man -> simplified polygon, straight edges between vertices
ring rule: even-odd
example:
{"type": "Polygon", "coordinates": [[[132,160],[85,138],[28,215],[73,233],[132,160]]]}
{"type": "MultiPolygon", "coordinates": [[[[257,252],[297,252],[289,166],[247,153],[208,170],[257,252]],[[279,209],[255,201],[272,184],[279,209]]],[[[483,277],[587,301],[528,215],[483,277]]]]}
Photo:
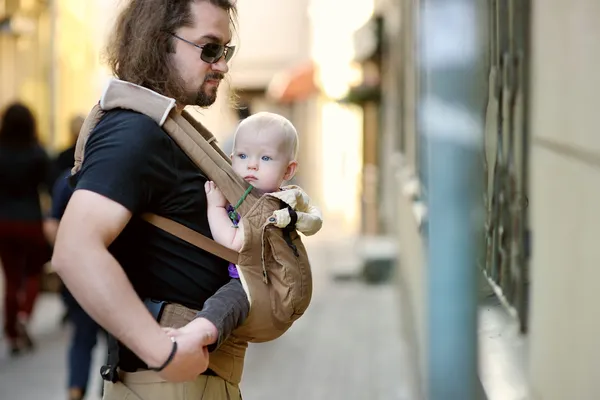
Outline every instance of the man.
{"type": "MultiPolygon", "coordinates": [[[[137,357],[126,370],[125,377],[134,377],[150,369],[157,371],[163,382],[159,386],[147,385],[144,393],[131,391],[126,380],[105,386],[105,398],[180,399],[186,392],[205,399],[241,398],[237,386],[209,374],[207,345],[223,340],[247,315],[249,306],[241,285],[230,285],[226,262],[146,223],[138,217],[141,213],[152,212],[174,220],[210,237],[206,212],[205,177],[169,137],[150,117],[130,111],[118,109],[107,112],[90,135],[85,148],[85,157],[80,171],[73,177],[76,185],[59,227],[52,263],[79,304],[101,325],[137,357]],[[180,304],[204,312],[183,328],[167,334],[150,314],[140,299],[148,298],[180,304]],[[207,302],[216,293],[228,301],[207,302]]],[[[187,105],[206,107],[214,103],[218,87],[228,70],[227,62],[233,53],[233,47],[228,46],[236,9],[230,0],[132,0],[120,14],[108,47],[109,64],[118,78],[147,88],[176,100],[179,113],[187,105]]]]}

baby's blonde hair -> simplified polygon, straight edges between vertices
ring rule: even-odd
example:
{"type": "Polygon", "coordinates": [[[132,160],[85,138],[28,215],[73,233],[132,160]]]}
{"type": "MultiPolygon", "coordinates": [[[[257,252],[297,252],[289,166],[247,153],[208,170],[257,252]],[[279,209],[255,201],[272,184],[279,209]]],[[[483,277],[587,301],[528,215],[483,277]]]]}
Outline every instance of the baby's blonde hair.
{"type": "Polygon", "coordinates": [[[299,145],[298,133],[292,123],[284,117],[278,114],[267,112],[259,112],[248,117],[241,121],[236,130],[234,135],[233,146],[234,150],[236,147],[236,141],[238,133],[243,130],[251,130],[259,132],[265,130],[280,132],[284,136],[284,140],[290,152],[290,160],[293,161],[297,160],[299,145]]]}

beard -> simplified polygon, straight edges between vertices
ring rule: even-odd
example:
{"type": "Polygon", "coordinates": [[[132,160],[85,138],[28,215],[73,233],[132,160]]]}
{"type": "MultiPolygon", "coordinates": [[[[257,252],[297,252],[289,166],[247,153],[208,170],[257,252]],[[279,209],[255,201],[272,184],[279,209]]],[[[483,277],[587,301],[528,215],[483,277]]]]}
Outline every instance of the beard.
{"type": "Polygon", "coordinates": [[[216,100],[218,90],[218,86],[209,87],[207,81],[210,80],[221,80],[224,78],[223,74],[217,73],[211,73],[206,76],[203,82],[197,92],[192,96],[193,100],[190,104],[202,107],[207,107],[213,104],[216,100]]]}

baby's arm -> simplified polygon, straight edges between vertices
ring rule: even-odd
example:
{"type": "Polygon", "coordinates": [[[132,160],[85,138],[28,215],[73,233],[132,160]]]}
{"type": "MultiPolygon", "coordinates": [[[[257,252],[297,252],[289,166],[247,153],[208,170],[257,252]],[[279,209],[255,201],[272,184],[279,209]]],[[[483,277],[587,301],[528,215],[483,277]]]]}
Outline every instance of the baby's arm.
{"type": "Polygon", "coordinates": [[[228,214],[226,209],[227,201],[213,181],[206,181],[205,188],[207,199],[207,215],[209,224],[213,238],[218,243],[236,251],[240,251],[243,244],[243,229],[235,227],[228,214]]]}

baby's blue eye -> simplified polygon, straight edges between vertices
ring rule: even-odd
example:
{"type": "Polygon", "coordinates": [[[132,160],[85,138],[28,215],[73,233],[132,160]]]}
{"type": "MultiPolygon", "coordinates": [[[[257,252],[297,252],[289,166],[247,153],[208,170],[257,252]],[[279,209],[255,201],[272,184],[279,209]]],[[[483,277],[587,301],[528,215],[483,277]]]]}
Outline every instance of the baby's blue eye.
{"type": "Polygon", "coordinates": [[[261,159],[264,161],[270,161],[271,159],[271,157],[267,156],[263,156],[261,159]]]}
{"type": "Polygon", "coordinates": [[[247,157],[246,155],[242,153],[243,154],[239,154],[238,157],[241,159],[246,159],[247,157]]]}

